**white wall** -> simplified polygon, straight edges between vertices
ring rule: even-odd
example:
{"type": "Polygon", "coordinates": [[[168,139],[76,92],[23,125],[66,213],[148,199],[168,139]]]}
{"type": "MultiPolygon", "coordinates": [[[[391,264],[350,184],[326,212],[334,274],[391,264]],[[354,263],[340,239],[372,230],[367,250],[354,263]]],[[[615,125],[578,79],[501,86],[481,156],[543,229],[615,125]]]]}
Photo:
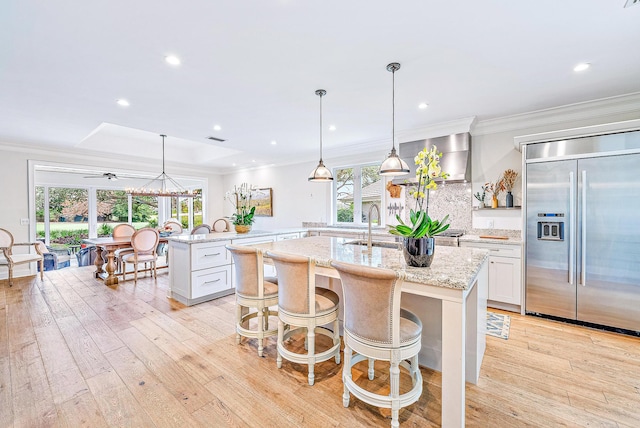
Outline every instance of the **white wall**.
{"type": "Polygon", "coordinates": [[[239,185],[245,182],[261,188],[272,188],[272,197],[273,217],[257,217],[253,227],[254,230],[260,230],[291,227],[302,227],[302,221],[327,222],[331,213],[331,199],[332,185],[328,183],[308,182],[308,176],[317,163],[316,161],[283,166],[263,168],[252,170],[245,170],[223,176],[224,187],[221,197],[221,201],[224,205],[224,212],[227,217],[234,213],[234,208],[229,201],[222,200],[226,191],[233,189],[234,185],[239,185]]]}

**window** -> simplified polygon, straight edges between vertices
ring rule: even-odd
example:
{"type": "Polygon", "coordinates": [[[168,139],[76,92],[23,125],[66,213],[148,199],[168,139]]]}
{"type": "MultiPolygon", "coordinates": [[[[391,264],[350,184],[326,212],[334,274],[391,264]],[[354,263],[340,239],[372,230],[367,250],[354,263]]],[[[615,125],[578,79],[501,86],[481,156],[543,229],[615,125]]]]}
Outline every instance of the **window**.
{"type": "Polygon", "coordinates": [[[110,190],[96,189],[96,222],[98,226],[98,236],[111,236],[114,226],[124,223],[128,223],[128,196],[124,190],[110,190]]]}
{"type": "MultiPolygon", "coordinates": [[[[359,225],[368,223],[369,211],[374,203],[382,214],[382,207],[384,191],[384,181],[379,174],[379,165],[360,165],[334,169],[334,191],[335,201],[334,224],[350,224],[359,225]]],[[[382,215],[373,213],[372,223],[376,225],[383,225],[382,215]]]]}
{"type": "Polygon", "coordinates": [[[145,227],[158,227],[158,198],[154,196],[133,196],[132,199],[131,211],[132,213],[131,218],[132,224],[137,230],[145,227]]]}
{"type": "Polygon", "coordinates": [[[87,189],[75,188],[36,186],[35,190],[36,224],[36,234],[38,239],[44,239],[45,243],[54,248],[67,248],[71,245],[79,245],[85,239],[89,237],[89,195],[87,189]]]}

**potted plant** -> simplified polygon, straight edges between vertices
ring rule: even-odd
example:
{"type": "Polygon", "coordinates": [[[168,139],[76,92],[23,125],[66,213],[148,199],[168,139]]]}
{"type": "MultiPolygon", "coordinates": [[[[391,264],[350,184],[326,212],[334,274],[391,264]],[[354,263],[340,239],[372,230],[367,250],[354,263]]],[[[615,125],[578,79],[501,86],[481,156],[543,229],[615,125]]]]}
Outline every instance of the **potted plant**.
{"type": "Polygon", "coordinates": [[[518,172],[512,169],[507,169],[503,174],[502,179],[504,187],[507,193],[506,196],[506,207],[511,209],[514,205],[513,202],[513,198],[512,191],[518,176],[518,172]]]}
{"type": "Polygon", "coordinates": [[[432,261],[435,249],[435,241],[434,236],[448,229],[448,214],[441,220],[433,220],[428,216],[429,191],[437,188],[437,184],[434,180],[438,178],[446,179],[450,175],[440,169],[440,159],[443,154],[438,152],[436,145],[429,149],[425,148],[418,153],[414,160],[417,166],[416,173],[418,180],[417,187],[413,188],[409,195],[415,198],[415,209],[411,209],[409,215],[410,225],[404,223],[400,216],[396,215],[399,224],[391,227],[390,233],[403,238],[403,254],[408,265],[419,267],[429,267],[432,261]]]}
{"type": "Polygon", "coordinates": [[[474,196],[479,202],[479,208],[484,208],[485,206],[485,202],[486,194],[488,186],[488,183],[484,183],[486,184],[481,187],[482,192],[475,192],[474,196]]]}
{"type": "Polygon", "coordinates": [[[234,189],[226,192],[225,198],[234,206],[235,211],[231,217],[231,221],[234,225],[235,229],[237,233],[245,233],[249,232],[254,221],[255,210],[255,206],[251,206],[252,193],[256,190],[255,186],[250,185],[247,183],[243,183],[239,186],[234,186],[234,189]]]}

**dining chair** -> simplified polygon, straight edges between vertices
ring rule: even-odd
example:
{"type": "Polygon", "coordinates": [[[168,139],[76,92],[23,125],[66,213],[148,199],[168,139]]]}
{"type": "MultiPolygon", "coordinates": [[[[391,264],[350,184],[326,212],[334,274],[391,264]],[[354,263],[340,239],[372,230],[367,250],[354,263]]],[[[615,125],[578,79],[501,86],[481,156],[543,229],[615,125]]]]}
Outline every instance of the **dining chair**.
{"type": "Polygon", "coordinates": [[[200,234],[207,234],[211,233],[211,227],[206,224],[202,224],[195,227],[191,230],[191,235],[200,234]]]}
{"type": "Polygon", "coordinates": [[[225,218],[220,218],[216,220],[215,220],[212,225],[212,231],[215,232],[227,232],[231,231],[231,224],[229,220],[225,218]]]}
{"type": "Polygon", "coordinates": [[[178,234],[183,232],[183,227],[181,223],[176,219],[168,219],[163,225],[163,226],[165,230],[169,230],[172,234],[174,233],[178,233],[178,234]]]}
{"type": "Polygon", "coordinates": [[[227,250],[232,254],[235,270],[236,308],[236,343],[240,344],[241,336],[258,339],[258,356],[263,357],[264,338],[277,335],[278,328],[269,329],[269,316],[277,316],[278,312],[269,309],[278,304],[278,280],[274,277],[264,277],[264,271],[263,256],[261,251],[251,247],[231,245],[226,245],[227,250]],[[258,325],[256,330],[250,330],[248,321],[257,317],[258,325]],[[255,308],[255,312],[250,311],[255,308]]]}
{"type": "Polygon", "coordinates": [[[7,266],[8,268],[8,280],[10,288],[13,284],[13,266],[34,262],[40,262],[40,273],[41,281],[43,281],[44,263],[44,258],[38,243],[15,243],[13,236],[7,229],[0,228],[0,250],[2,250],[2,255],[0,255],[0,265],[7,266]],[[13,246],[34,246],[36,254],[29,253],[27,254],[13,254],[13,246]]]}
{"type": "Polygon", "coordinates": [[[152,263],[153,274],[154,278],[157,278],[157,273],[156,264],[158,258],[156,250],[159,240],[159,234],[157,230],[152,228],[143,228],[135,232],[131,238],[133,253],[125,254],[122,259],[124,264],[123,275],[123,281],[126,281],[126,264],[130,263],[134,265],[134,283],[137,283],[138,265],[141,263],[152,263]]]}
{"type": "Polygon", "coordinates": [[[392,413],[391,427],[398,428],[399,409],[417,401],[422,393],[422,378],[418,364],[418,354],[421,348],[422,325],[420,319],[414,314],[400,307],[403,275],[391,270],[350,264],[332,261],[330,265],[338,271],[342,284],[344,312],[344,331],[343,406],[349,407],[350,393],[362,401],[371,405],[391,409],[392,413]],[[390,393],[382,394],[366,389],[355,381],[352,376],[352,367],[363,360],[368,360],[368,378],[373,381],[375,374],[375,360],[389,361],[390,365],[389,373],[390,393]],[[412,388],[407,392],[399,395],[400,375],[400,366],[408,370],[412,381],[412,388]]]}
{"type": "Polygon", "coordinates": [[[315,381],[314,369],[316,363],[335,358],[336,365],[340,363],[340,342],[338,312],[339,300],[337,293],[327,289],[315,287],[315,261],[306,257],[268,251],[265,255],[272,260],[276,268],[278,280],[278,314],[277,367],[281,369],[283,357],[291,362],[308,365],[308,385],[313,385],[315,381]],[[286,348],[285,343],[291,336],[306,331],[306,354],[294,352],[286,348]],[[315,339],[316,334],[326,335],[332,339],[333,345],[328,349],[321,352],[316,352],[315,339]],[[333,331],[323,326],[333,323],[333,331]]]}
{"type": "MultiPolygon", "coordinates": [[[[115,239],[130,239],[134,234],[136,230],[132,225],[125,223],[119,224],[114,227],[112,233],[112,237],[115,239]]],[[[114,253],[114,257],[116,264],[116,270],[120,271],[122,264],[122,257],[126,254],[133,253],[133,247],[127,247],[125,248],[117,249],[114,253]]]]}

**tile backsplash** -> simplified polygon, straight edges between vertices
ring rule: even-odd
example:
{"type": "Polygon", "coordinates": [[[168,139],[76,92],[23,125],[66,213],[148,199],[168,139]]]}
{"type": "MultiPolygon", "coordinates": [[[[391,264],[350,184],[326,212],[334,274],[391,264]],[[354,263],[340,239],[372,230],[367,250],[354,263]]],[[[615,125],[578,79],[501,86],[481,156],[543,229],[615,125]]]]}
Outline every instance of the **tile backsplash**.
{"type": "MultiPolygon", "coordinates": [[[[450,183],[444,185],[440,184],[437,190],[430,192],[429,201],[429,216],[433,219],[441,219],[448,214],[451,229],[462,229],[468,232],[472,227],[472,215],[471,213],[472,201],[471,185],[467,183],[450,183]]],[[[406,209],[404,214],[405,222],[409,220],[409,209],[415,209],[415,199],[411,197],[408,191],[403,193],[405,193],[406,209]]]]}

